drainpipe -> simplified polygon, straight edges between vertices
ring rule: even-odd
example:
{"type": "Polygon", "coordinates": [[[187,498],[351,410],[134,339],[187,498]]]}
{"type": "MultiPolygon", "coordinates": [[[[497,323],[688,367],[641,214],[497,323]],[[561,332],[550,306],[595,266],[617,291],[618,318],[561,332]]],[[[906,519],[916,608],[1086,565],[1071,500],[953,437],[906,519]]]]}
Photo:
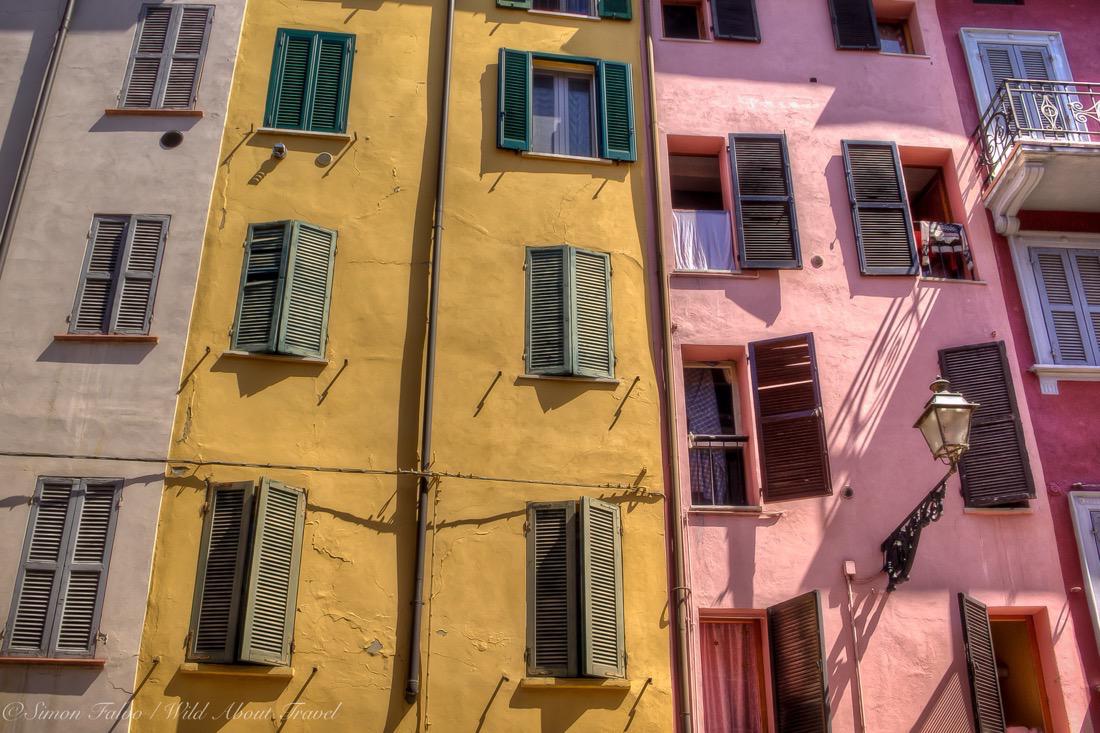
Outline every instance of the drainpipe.
{"type": "Polygon", "coordinates": [[[659,313],[665,374],[661,391],[666,415],[665,432],[670,469],[668,475],[670,512],[672,516],[673,580],[671,606],[676,625],[675,675],[677,679],[676,702],[679,713],[677,729],[684,733],[692,733],[693,702],[689,652],[688,619],[690,613],[686,578],[683,525],[682,518],[675,403],[672,392],[672,376],[674,371],[668,277],[665,267],[663,196],[659,165],[659,130],[656,113],[655,75],[650,0],[643,0],[643,22],[646,54],[645,75],[647,90],[647,104],[650,126],[650,173],[658,271],[659,313]]]}
{"type": "Polygon", "coordinates": [[[405,694],[406,701],[412,703],[417,700],[420,690],[420,656],[424,577],[424,560],[427,536],[428,498],[430,483],[427,473],[431,467],[432,444],[432,420],[434,403],[435,371],[441,252],[445,190],[445,166],[448,134],[453,32],[455,0],[448,0],[446,18],[443,81],[432,249],[430,261],[430,280],[421,429],[417,535],[415,556],[416,570],[409,649],[409,666],[405,694]]]}
{"type": "Polygon", "coordinates": [[[24,145],[11,195],[7,207],[0,236],[0,274],[2,274],[14,229],[16,218],[21,205],[27,178],[38,140],[62,52],[76,4],[76,0],[67,0],[60,24],[56,34],[45,74],[36,100],[30,128],[24,145]]]}

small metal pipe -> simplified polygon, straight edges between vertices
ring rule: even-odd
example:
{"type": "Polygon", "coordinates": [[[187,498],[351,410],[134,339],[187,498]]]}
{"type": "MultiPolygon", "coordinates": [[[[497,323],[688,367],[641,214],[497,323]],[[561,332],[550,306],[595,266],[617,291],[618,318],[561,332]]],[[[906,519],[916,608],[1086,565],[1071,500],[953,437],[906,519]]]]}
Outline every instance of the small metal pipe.
{"type": "Polygon", "coordinates": [[[420,478],[417,504],[418,516],[415,562],[415,582],[412,609],[409,648],[409,664],[405,695],[406,702],[414,703],[420,694],[420,657],[425,559],[430,481],[426,474],[431,464],[433,418],[441,252],[445,193],[446,156],[448,132],[455,0],[448,0],[445,21],[445,39],[441,112],[431,259],[429,263],[430,271],[429,302],[428,308],[420,450],[420,478]]]}
{"type": "Polygon", "coordinates": [[[77,0],[67,0],[56,35],[42,83],[35,104],[35,108],[22,153],[0,233],[0,275],[2,275],[19,210],[21,206],[30,167],[38,141],[51,94],[54,81],[77,0]]]}
{"type": "Polygon", "coordinates": [[[858,715],[858,729],[860,733],[866,733],[866,724],[863,697],[860,660],[858,646],[858,638],[855,626],[854,607],[854,599],[852,587],[852,578],[844,567],[843,572],[846,581],[849,619],[849,626],[851,634],[854,668],[853,693],[856,699],[858,715]]]}

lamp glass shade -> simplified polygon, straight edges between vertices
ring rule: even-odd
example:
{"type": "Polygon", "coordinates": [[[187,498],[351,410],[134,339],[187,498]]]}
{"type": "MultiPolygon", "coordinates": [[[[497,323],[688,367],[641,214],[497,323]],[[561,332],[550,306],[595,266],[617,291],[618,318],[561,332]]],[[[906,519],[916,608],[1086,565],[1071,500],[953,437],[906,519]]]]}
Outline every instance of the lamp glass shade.
{"type": "Polygon", "coordinates": [[[972,412],[978,405],[968,402],[960,393],[936,392],[929,400],[921,417],[915,426],[920,429],[935,459],[957,460],[968,448],[972,412]]]}

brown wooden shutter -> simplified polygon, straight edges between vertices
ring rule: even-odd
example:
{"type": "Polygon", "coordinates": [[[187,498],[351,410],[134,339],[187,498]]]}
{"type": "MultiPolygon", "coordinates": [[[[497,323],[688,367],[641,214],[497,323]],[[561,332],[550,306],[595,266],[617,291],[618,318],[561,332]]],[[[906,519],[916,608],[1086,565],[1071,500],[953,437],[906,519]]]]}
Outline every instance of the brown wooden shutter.
{"type": "Polygon", "coordinates": [[[584,497],[581,504],[581,584],[583,649],[581,662],[583,675],[601,677],[625,677],[625,658],[621,531],[619,507],[607,502],[584,497]]]}
{"type": "Polygon", "coordinates": [[[742,268],[794,269],[802,267],[795,206],[792,188],[789,159],[785,134],[730,134],[729,147],[736,213],[738,256],[742,268]]]}
{"type": "Polygon", "coordinates": [[[772,665],[773,691],[778,733],[827,733],[831,730],[828,696],[828,683],[820,595],[818,591],[812,591],[766,609],[772,665]]]}
{"type": "Polygon", "coordinates": [[[548,503],[532,503],[528,505],[527,548],[527,665],[529,674],[575,677],[578,669],[577,536],[575,501],[548,503]]]}
{"type": "Polygon", "coordinates": [[[766,501],[779,501],[832,494],[826,437],[812,334],[794,336],[750,343],[750,357],[754,390],[759,448],[763,472],[763,494],[766,501]]]}
{"type": "Polygon", "coordinates": [[[855,234],[861,270],[864,275],[916,275],[918,271],[914,235],[899,155],[895,144],[891,142],[861,142],[844,140],[842,144],[855,234]]]}
{"type": "Polygon", "coordinates": [[[712,0],[711,5],[714,36],[719,39],[759,41],[760,37],[755,0],[712,0]]]}
{"type": "Polygon", "coordinates": [[[835,42],[838,49],[879,49],[881,45],[875,11],[871,0],[829,0],[835,42]]]}
{"type": "Polygon", "coordinates": [[[969,400],[980,404],[973,414],[969,449],[960,461],[960,476],[966,506],[984,507],[1024,501],[1035,496],[1034,486],[1004,343],[1004,341],[942,349],[939,353],[941,367],[953,390],[960,392],[969,400]]]}
{"type": "Polygon", "coordinates": [[[960,592],[958,596],[970,685],[976,733],[1005,733],[1005,724],[989,616],[986,606],[978,601],[960,592]]]}

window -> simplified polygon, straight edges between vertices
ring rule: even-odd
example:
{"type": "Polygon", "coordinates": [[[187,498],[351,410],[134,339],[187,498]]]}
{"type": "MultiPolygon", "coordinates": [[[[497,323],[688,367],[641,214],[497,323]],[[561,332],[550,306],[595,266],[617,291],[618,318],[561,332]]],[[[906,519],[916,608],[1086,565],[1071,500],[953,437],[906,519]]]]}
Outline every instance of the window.
{"type": "Polygon", "coordinates": [[[674,225],[674,239],[676,251],[676,267],[680,270],[711,271],[731,271],[735,269],[730,213],[726,209],[719,155],[669,153],[669,172],[674,225]]]}
{"type": "Polygon", "coordinates": [[[922,276],[947,279],[974,280],[974,265],[964,226],[956,222],[948,194],[947,181],[942,166],[917,166],[903,165],[903,173],[909,209],[913,220],[922,276]]]}
{"type": "Polygon", "coordinates": [[[498,131],[498,147],[511,150],[632,161],[636,160],[631,71],[630,64],[608,61],[502,49],[499,54],[498,131]]]}
{"type": "Polygon", "coordinates": [[[912,42],[909,33],[908,22],[904,20],[884,20],[878,19],[877,26],[881,44],[880,48],[883,53],[910,54],[914,53],[912,42]]]}
{"type": "Polygon", "coordinates": [[[170,217],[158,215],[96,215],[93,220],[74,307],[69,319],[69,332],[76,334],[148,334],[160,267],[170,217]]]}
{"type": "Polygon", "coordinates": [[[747,437],[742,430],[737,387],[732,367],[685,367],[684,374],[684,387],[689,443],[689,460],[693,506],[743,506],[749,504],[746,490],[744,453],[747,437]]]}
{"type": "Polygon", "coordinates": [[[919,271],[915,251],[915,242],[899,156],[896,145],[891,142],[869,142],[844,140],[842,144],[854,227],[861,271],[865,275],[915,275],[919,271]]]}
{"type": "Polygon", "coordinates": [[[213,5],[159,5],[147,4],[142,6],[141,17],[120,97],[122,108],[191,109],[195,106],[198,85],[214,12],[213,5]]]}
{"type": "Polygon", "coordinates": [[[1035,247],[1028,249],[1038,288],[1046,329],[1050,340],[1054,362],[1058,364],[1100,366],[1100,249],[1041,248],[1035,247]]]}
{"type": "Polygon", "coordinates": [[[527,304],[527,340],[525,352],[526,369],[529,375],[547,375],[613,378],[615,364],[611,310],[610,258],[608,254],[563,245],[547,247],[529,247],[526,254],[527,304]]]}
{"type": "Polygon", "coordinates": [[[325,351],[330,294],[337,235],[335,231],[296,221],[249,225],[240,291],[232,340],[233,350],[322,358],[325,351]]]}
{"type": "Polygon", "coordinates": [[[31,657],[94,657],[98,637],[102,605],[122,486],[122,480],[42,477],[37,482],[11,608],[4,634],[2,652],[6,656],[31,657]]]}
{"type": "Polygon", "coordinates": [[[283,29],[278,29],[266,106],[264,125],[271,128],[336,133],[345,133],[354,50],[354,35],[283,29]]]}
{"type": "Polygon", "coordinates": [[[619,508],[613,504],[585,497],[578,502],[528,503],[527,550],[528,561],[527,596],[527,665],[529,674],[562,677],[624,677],[626,663],[622,574],[621,522],[619,508]]]}
{"type": "Polygon", "coordinates": [[[630,20],[632,16],[632,0],[496,0],[496,4],[501,7],[564,13],[591,17],[597,15],[602,18],[630,20]]]}
{"type": "Polygon", "coordinates": [[[592,0],[532,0],[532,5],[533,9],[538,10],[588,16],[593,15],[592,0]]]}
{"type": "Polygon", "coordinates": [[[702,20],[702,7],[697,3],[675,2],[665,2],[661,5],[664,34],[664,38],[703,40],[706,36],[702,20]]]}
{"type": "Polygon", "coordinates": [[[739,265],[745,268],[781,269],[801,268],[801,258],[796,215],[785,135],[732,134],[729,138],[734,197],[736,202],[739,265]]]}
{"type": "Polygon", "coordinates": [[[712,12],[714,35],[716,39],[729,40],[761,41],[756,9],[755,0],[710,0],[712,12]]]}
{"type": "Polygon", "coordinates": [[[188,658],[197,661],[231,663],[236,661],[275,666],[290,664],[305,509],[304,491],[263,477],[257,487],[252,481],[212,485],[208,491],[188,645],[188,658]]]}

